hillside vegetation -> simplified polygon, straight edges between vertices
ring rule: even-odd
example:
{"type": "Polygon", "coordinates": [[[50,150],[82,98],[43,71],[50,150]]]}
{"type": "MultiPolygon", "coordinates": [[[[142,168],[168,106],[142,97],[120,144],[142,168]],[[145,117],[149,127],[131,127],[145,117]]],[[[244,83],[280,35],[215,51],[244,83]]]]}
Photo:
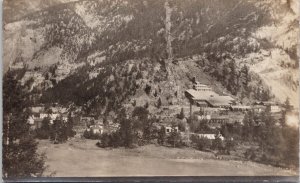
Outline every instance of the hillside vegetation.
{"type": "Polygon", "coordinates": [[[147,0],[143,1],[135,0],[126,1],[116,0],[109,1],[101,0],[85,0],[64,2],[59,4],[49,0],[45,5],[38,5],[34,12],[24,13],[20,4],[19,13],[7,21],[4,27],[4,66],[6,71],[10,66],[21,64],[28,71],[41,73],[43,79],[47,87],[41,83],[37,92],[42,94],[41,103],[58,102],[64,104],[74,104],[83,108],[86,113],[108,113],[118,109],[122,106],[147,105],[155,109],[159,99],[163,105],[186,104],[183,94],[184,90],[190,88],[190,82],[193,77],[206,84],[211,84],[216,91],[228,93],[247,103],[251,100],[267,100],[274,97],[278,100],[285,100],[288,96],[297,105],[298,80],[297,43],[298,27],[298,13],[294,7],[294,1],[276,1],[206,0],[170,1],[171,15],[170,22],[171,48],[173,52],[172,64],[167,51],[167,38],[165,32],[166,22],[165,1],[159,0],[147,0]]]}

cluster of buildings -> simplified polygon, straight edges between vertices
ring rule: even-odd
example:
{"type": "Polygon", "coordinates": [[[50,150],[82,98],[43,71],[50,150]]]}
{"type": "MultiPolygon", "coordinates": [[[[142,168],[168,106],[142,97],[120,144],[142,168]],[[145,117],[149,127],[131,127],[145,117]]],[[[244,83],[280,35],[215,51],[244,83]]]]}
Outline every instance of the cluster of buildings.
{"type": "MultiPolygon", "coordinates": [[[[242,124],[244,116],[246,111],[252,110],[259,113],[268,110],[272,113],[278,113],[282,111],[282,107],[279,103],[267,101],[257,101],[250,105],[243,105],[231,96],[214,92],[212,88],[199,82],[194,82],[192,89],[185,90],[185,95],[190,103],[190,118],[193,118],[199,121],[203,121],[205,120],[211,129],[219,129],[224,124],[233,124],[237,122],[242,124]],[[197,111],[193,111],[194,106],[196,106],[197,111]]],[[[41,105],[42,106],[35,106],[30,108],[31,114],[28,119],[28,123],[30,124],[32,129],[40,128],[44,119],[48,117],[51,125],[55,119],[61,119],[66,122],[68,121],[68,109],[61,107],[52,107],[45,109],[45,107],[41,105]]],[[[119,130],[119,126],[117,123],[113,123],[113,119],[96,118],[95,116],[82,116],[77,120],[80,120],[80,124],[83,124],[82,129],[83,130],[91,135],[100,135],[107,132],[108,133],[119,130]]],[[[169,122],[165,122],[157,127],[161,128],[163,125],[167,135],[173,132],[179,132],[181,133],[177,125],[174,125],[174,117],[169,122]]],[[[212,140],[216,138],[215,134],[194,134],[200,137],[204,137],[212,140]]]]}
{"type": "MultiPolygon", "coordinates": [[[[31,129],[34,130],[42,127],[43,122],[46,118],[47,119],[49,120],[49,124],[53,124],[55,120],[61,120],[66,123],[68,122],[69,118],[69,113],[68,109],[60,106],[50,107],[46,107],[43,105],[36,105],[34,106],[29,108],[30,115],[29,116],[27,120],[27,122],[30,126],[31,129]]],[[[112,122],[112,119],[106,119],[105,123],[103,118],[97,118],[93,116],[84,116],[76,117],[73,112],[72,114],[71,112],[71,116],[75,122],[80,121],[81,122],[77,124],[83,124],[82,129],[79,129],[79,131],[83,130],[91,134],[92,135],[100,135],[104,133],[105,132],[111,132],[115,131],[119,128],[118,124],[112,122]]]]}
{"type": "Polygon", "coordinates": [[[194,104],[202,108],[217,108],[226,109],[230,108],[234,103],[235,105],[235,99],[227,95],[220,95],[213,91],[211,87],[208,87],[208,86],[196,81],[193,85],[193,89],[186,90],[185,94],[186,96],[189,100],[192,106],[194,104]]]}
{"type": "Polygon", "coordinates": [[[173,118],[164,118],[163,123],[155,123],[156,125],[154,126],[158,129],[160,129],[164,127],[165,133],[166,134],[168,135],[174,132],[177,132],[175,133],[179,132],[179,129],[178,124],[180,120],[178,119],[173,120],[175,119],[173,118]]]}
{"type": "Polygon", "coordinates": [[[165,131],[166,136],[168,136],[175,132],[176,133],[180,133],[182,141],[189,144],[191,142],[191,138],[192,136],[200,138],[204,138],[212,141],[216,139],[216,138],[220,138],[222,140],[226,139],[221,135],[219,131],[217,130],[216,129],[206,133],[194,133],[190,132],[190,128],[186,120],[175,119],[170,117],[171,118],[165,118],[163,119],[163,123],[155,123],[154,125],[157,129],[161,129],[163,126],[165,131]],[[184,125],[184,129],[180,129],[179,127],[179,123],[181,122],[185,122],[180,125],[184,125]]]}
{"type": "Polygon", "coordinates": [[[222,95],[218,94],[212,90],[212,88],[204,84],[199,83],[201,82],[196,81],[193,85],[193,88],[185,91],[185,95],[189,100],[191,110],[193,105],[197,105],[196,106],[206,110],[206,111],[211,110],[218,110],[216,111],[226,110],[237,111],[235,112],[241,111],[256,110],[254,111],[260,112],[264,111],[268,109],[273,113],[279,112],[283,109],[279,103],[270,101],[257,101],[255,102],[250,106],[238,104],[240,103],[235,99],[228,95],[222,95]]]}
{"type": "Polygon", "coordinates": [[[100,135],[104,133],[104,132],[108,132],[108,133],[112,132],[117,131],[118,127],[119,129],[119,124],[115,123],[113,123],[112,119],[105,119],[106,121],[105,123],[104,118],[98,118],[98,119],[92,116],[81,116],[80,119],[81,123],[84,123],[86,128],[85,131],[91,135],[100,135]]]}
{"type": "Polygon", "coordinates": [[[220,127],[222,124],[233,123],[237,122],[242,123],[244,115],[243,113],[247,111],[252,110],[259,113],[268,110],[272,113],[278,113],[282,111],[282,107],[279,103],[275,102],[267,101],[257,101],[250,105],[243,105],[239,103],[239,101],[228,95],[221,95],[215,92],[214,92],[212,88],[197,81],[193,83],[193,88],[185,91],[185,95],[188,99],[190,103],[190,117],[195,117],[199,120],[205,120],[213,127],[220,127]],[[193,106],[196,106],[198,110],[194,113],[193,106]],[[230,115],[230,113],[234,115],[230,115]]]}
{"type": "Polygon", "coordinates": [[[267,110],[268,110],[272,113],[276,113],[281,112],[283,108],[281,104],[277,102],[269,101],[256,101],[256,103],[255,101],[251,107],[251,109],[252,109],[256,112],[263,112],[267,110]]]}
{"type": "Polygon", "coordinates": [[[27,122],[32,130],[36,129],[41,128],[43,120],[47,118],[48,119],[50,124],[53,124],[54,120],[61,119],[65,122],[68,122],[68,113],[66,108],[60,107],[51,107],[47,109],[43,105],[39,105],[39,106],[30,107],[29,110],[30,114],[27,120],[27,122]]]}
{"type": "Polygon", "coordinates": [[[172,133],[173,132],[179,132],[179,130],[178,126],[175,126],[173,127],[169,125],[166,125],[165,128],[165,133],[168,134],[172,133]]]}
{"type": "Polygon", "coordinates": [[[249,105],[242,105],[239,101],[228,95],[224,94],[219,94],[214,92],[212,88],[206,85],[199,82],[194,82],[192,88],[185,91],[185,95],[190,103],[190,118],[200,122],[201,121],[205,121],[208,126],[209,131],[201,133],[191,133],[188,128],[185,132],[182,132],[181,133],[176,125],[165,124],[165,131],[167,135],[172,132],[180,132],[182,136],[182,137],[186,137],[188,143],[191,136],[196,136],[200,138],[205,138],[211,140],[218,138],[224,141],[224,137],[219,133],[217,133],[221,128],[223,124],[233,124],[237,123],[242,124],[246,112],[251,110],[252,111],[259,113],[263,112],[267,110],[271,112],[275,116],[280,116],[280,112],[283,110],[283,106],[279,103],[270,101],[256,101],[249,105]],[[214,131],[215,133],[211,133],[214,131]]]}

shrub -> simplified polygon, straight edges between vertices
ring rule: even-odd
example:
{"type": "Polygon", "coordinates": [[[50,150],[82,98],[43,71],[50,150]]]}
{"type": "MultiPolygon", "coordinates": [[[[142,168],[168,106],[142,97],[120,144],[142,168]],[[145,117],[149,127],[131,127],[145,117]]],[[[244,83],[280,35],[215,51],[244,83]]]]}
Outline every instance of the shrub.
{"type": "Polygon", "coordinates": [[[93,134],[93,133],[86,130],[83,135],[86,139],[100,139],[100,136],[102,135],[98,134],[93,134]]]}
{"type": "Polygon", "coordinates": [[[257,156],[256,155],[256,150],[254,148],[250,148],[249,150],[248,148],[244,154],[244,157],[247,159],[249,159],[253,161],[253,159],[254,161],[257,156]]]}
{"type": "Polygon", "coordinates": [[[67,141],[68,137],[66,131],[67,131],[67,127],[65,123],[64,123],[62,119],[55,119],[51,127],[50,138],[54,143],[61,143],[67,141]]]}
{"type": "Polygon", "coordinates": [[[136,105],[136,101],[135,99],[132,103],[132,106],[135,107],[136,105]]]}
{"type": "Polygon", "coordinates": [[[44,129],[36,129],[35,133],[37,138],[40,139],[49,139],[49,131],[45,131],[44,129]]]}
{"type": "Polygon", "coordinates": [[[116,132],[111,134],[110,135],[110,145],[111,147],[115,147],[115,148],[117,147],[124,146],[125,142],[124,144],[124,141],[121,136],[120,132],[116,132]]]}
{"type": "Polygon", "coordinates": [[[41,128],[39,128],[35,130],[36,136],[39,139],[48,139],[50,135],[50,120],[47,118],[46,118],[42,121],[42,125],[41,128]]]}
{"type": "Polygon", "coordinates": [[[146,110],[149,106],[149,103],[147,101],[146,104],[145,103],[144,107],[146,110]]]}
{"type": "Polygon", "coordinates": [[[112,147],[116,148],[117,147],[124,146],[124,141],[123,141],[120,133],[118,132],[113,132],[115,133],[111,133],[109,134],[105,133],[100,136],[99,135],[100,142],[97,142],[96,146],[104,148],[108,147],[112,147]]]}
{"type": "Polygon", "coordinates": [[[142,71],[138,71],[136,76],[136,80],[142,79],[143,77],[143,76],[141,72],[142,71]]]}
{"type": "Polygon", "coordinates": [[[89,132],[85,130],[83,134],[83,137],[87,138],[85,139],[90,139],[90,133],[89,132]]]}
{"type": "Polygon", "coordinates": [[[100,147],[104,148],[109,147],[112,145],[111,137],[112,136],[106,133],[105,133],[103,134],[102,134],[100,138],[101,142],[102,143],[97,142],[97,146],[100,147]]]}
{"type": "Polygon", "coordinates": [[[223,150],[224,148],[223,142],[222,141],[220,137],[218,136],[213,140],[212,145],[212,149],[217,150],[223,150]]]}
{"type": "Polygon", "coordinates": [[[158,144],[163,145],[164,145],[164,144],[166,140],[166,135],[165,128],[166,127],[162,126],[158,133],[158,140],[157,138],[158,144]]]}
{"type": "Polygon", "coordinates": [[[162,104],[161,99],[162,98],[159,98],[157,104],[157,108],[160,108],[162,104]]]}
{"type": "Polygon", "coordinates": [[[236,145],[234,140],[232,140],[226,139],[225,142],[225,148],[228,154],[230,154],[230,151],[234,150],[235,146],[236,145]]]}
{"type": "Polygon", "coordinates": [[[179,131],[180,131],[184,132],[186,129],[186,123],[185,123],[181,121],[181,122],[178,123],[178,127],[179,131]]]}
{"type": "Polygon", "coordinates": [[[201,137],[197,139],[197,143],[196,146],[197,144],[197,149],[201,150],[205,150],[210,149],[212,144],[211,145],[211,140],[208,139],[203,137],[201,137]]]}
{"type": "Polygon", "coordinates": [[[145,91],[147,95],[149,95],[151,91],[151,86],[150,86],[147,84],[144,90],[145,91]]]}
{"type": "Polygon", "coordinates": [[[181,107],[181,111],[177,116],[177,118],[182,119],[186,118],[185,117],[184,113],[184,109],[182,108],[181,107]]]}
{"type": "Polygon", "coordinates": [[[156,89],[153,95],[155,96],[153,97],[157,97],[157,94],[158,96],[156,89]]]}
{"type": "Polygon", "coordinates": [[[172,133],[168,136],[167,141],[167,142],[175,148],[176,147],[182,147],[183,145],[183,144],[180,133],[176,132],[170,132],[172,133]]]}

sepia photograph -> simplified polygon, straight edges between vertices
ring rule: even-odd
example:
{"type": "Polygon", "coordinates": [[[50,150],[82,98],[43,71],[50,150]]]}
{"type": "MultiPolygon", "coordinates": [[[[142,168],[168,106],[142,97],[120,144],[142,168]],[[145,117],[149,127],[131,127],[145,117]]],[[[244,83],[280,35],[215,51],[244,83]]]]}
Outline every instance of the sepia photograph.
{"type": "Polygon", "coordinates": [[[298,182],[299,172],[299,0],[3,0],[2,5],[2,107],[2,179],[8,182],[41,180],[54,181],[68,179],[86,181],[90,178],[132,178],[168,178],[193,181],[199,180],[203,177],[221,178],[238,177],[242,180],[253,177],[276,177],[281,180],[287,179],[298,182]]]}

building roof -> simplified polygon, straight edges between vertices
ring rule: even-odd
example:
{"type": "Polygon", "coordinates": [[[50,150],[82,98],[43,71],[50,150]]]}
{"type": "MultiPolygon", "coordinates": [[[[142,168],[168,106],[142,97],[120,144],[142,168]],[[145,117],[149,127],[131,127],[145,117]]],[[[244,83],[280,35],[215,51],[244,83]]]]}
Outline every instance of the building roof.
{"type": "Polygon", "coordinates": [[[249,109],[252,107],[250,106],[237,105],[235,106],[230,106],[234,109],[249,109]]]}
{"type": "Polygon", "coordinates": [[[102,129],[104,127],[101,125],[91,125],[90,128],[93,129],[102,129]]]}
{"type": "Polygon", "coordinates": [[[279,105],[279,103],[277,102],[269,101],[265,101],[263,102],[265,106],[266,104],[267,106],[272,105],[279,105]]]}
{"type": "Polygon", "coordinates": [[[194,84],[203,86],[208,87],[208,85],[206,84],[204,84],[198,81],[195,81],[194,84]]]}
{"type": "Polygon", "coordinates": [[[200,137],[207,138],[207,139],[214,140],[215,138],[215,134],[196,134],[200,137]]]}
{"type": "Polygon", "coordinates": [[[220,120],[229,121],[229,118],[228,117],[214,116],[216,117],[211,117],[210,121],[211,120],[220,120]]]}
{"type": "Polygon", "coordinates": [[[279,105],[279,103],[278,102],[270,101],[256,101],[252,104],[255,105],[266,105],[264,106],[273,105],[279,105]]]}
{"type": "Polygon", "coordinates": [[[210,89],[212,88],[204,84],[202,84],[198,82],[193,85],[195,86],[203,88],[210,89]]]}
{"type": "Polygon", "coordinates": [[[263,105],[255,105],[251,107],[254,109],[265,109],[267,107],[263,105]]]}
{"type": "Polygon", "coordinates": [[[58,113],[53,113],[49,115],[50,119],[54,120],[61,115],[58,113]]]}
{"type": "Polygon", "coordinates": [[[230,105],[232,102],[232,100],[230,100],[226,97],[220,96],[216,96],[218,97],[209,98],[208,102],[212,105],[215,106],[230,106],[230,105]]]}
{"type": "Polygon", "coordinates": [[[206,105],[208,104],[204,101],[197,101],[197,104],[200,105],[206,105]]]}
{"type": "Polygon", "coordinates": [[[39,122],[43,121],[43,118],[38,118],[34,119],[35,122],[39,122]]]}
{"type": "Polygon", "coordinates": [[[199,91],[192,89],[187,90],[186,91],[191,97],[191,99],[196,100],[204,100],[210,103],[211,105],[216,106],[229,106],[234,100],[232,97],[223,95],[222,96],[212,91],[199,91]]]}
{"type": "Polygon", "coordinates": [[[44,107],[42,106],[32,106],[34,107],[30,107],[31,112],[34,113],[39,113],[43,111],[44,111],[44,107]]]}
{"type": "Polygon", "coordinates": [[[200,137],[203,137],[208,139],[213,140],[217,137],[216,136],[220,138],[222,140],[224,140],[224,137],[220,134],[215,135],[217,134],[196,134],[200,137]]]}
{"type": "Polygon", "coordinates": [[[193,100],[205,100],[212,96],[217,95],[219,95],[212,91],[198,91],[193,89],[189,89],[185,91],[189,94],[190,94],[193,100]]]}

